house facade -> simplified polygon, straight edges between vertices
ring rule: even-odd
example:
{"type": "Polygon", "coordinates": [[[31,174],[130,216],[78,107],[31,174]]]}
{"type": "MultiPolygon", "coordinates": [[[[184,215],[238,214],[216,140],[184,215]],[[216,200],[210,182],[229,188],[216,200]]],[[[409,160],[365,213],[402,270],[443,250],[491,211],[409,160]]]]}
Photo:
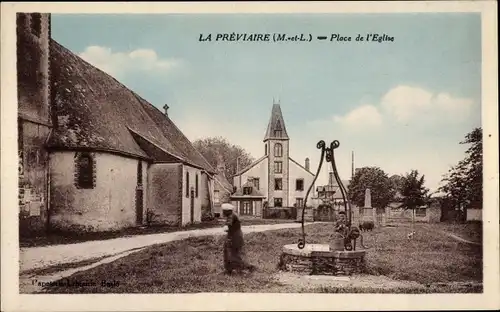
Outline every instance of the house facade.
{"type": "Polygon", "coordinates": [[[17,17],[18,123],[20,234],[52,230],[75,231],[107,231],[155,223],[177,225],[201,222],[201,204],[213,205],[213,180],[216,172],[168,117],[167,108],[162,112],[109,75],[89,64],[53,40],[50,35],[50,14],[20,13],[17,17]]]}
{"type": "MultiPolygon", "coordinates": [[[[264,155],[249,166],[237,172],[233,179],[233,184],[236,188],[236,193],[230,196],[239,213],[250,211],[249,215],[261,216],[263,207],[276,208],[303,207],[307,190],[314,180],[314,174],[310,172],[309,160],[307,157],[303,165],[291,158],[289,154],[290,139],[287,133],[280,105],[274,102],[270,118],[263,142],[264,146],[264,155]]],[[[314,195],[314,186],[310,195],[314,195]]]]}

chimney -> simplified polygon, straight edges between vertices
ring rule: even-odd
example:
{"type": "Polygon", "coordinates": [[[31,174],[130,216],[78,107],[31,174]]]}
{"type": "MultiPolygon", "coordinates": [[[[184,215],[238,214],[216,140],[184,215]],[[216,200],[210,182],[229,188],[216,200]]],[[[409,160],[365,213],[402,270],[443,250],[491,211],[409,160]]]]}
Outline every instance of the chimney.
{"type": "Polygon", "coordinates": [[[305,168],[309,173],[310,169],[310,162],[309,158],[306,158],[305,161],[305,168]]]}
{"type": "Polygon", "coordinates": [[[166,103],[163,107],[164,111],[164,113],[167,117],[168,115],[168,111],[169,107],[166,103]]]}

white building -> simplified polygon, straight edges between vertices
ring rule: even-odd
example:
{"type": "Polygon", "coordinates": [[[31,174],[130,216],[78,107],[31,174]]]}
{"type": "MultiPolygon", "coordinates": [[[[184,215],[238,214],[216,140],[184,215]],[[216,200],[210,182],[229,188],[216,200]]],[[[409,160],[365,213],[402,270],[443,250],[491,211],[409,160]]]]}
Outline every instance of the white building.
{"type": "MultiPolygon", "coordinates": [[[[306,158],[303,166],[289,156],[290,139],[287,133],[283,116],[279,104],[273,104],[271,116],[263,142],[265,152],[263,156],[246,168],[237,172],[233,179],[233,184],[238,190],[231,196],[231,200],[237,208],[237,212],[242,215],[262,216],[262,209],[267,201],[267,207],[302,207],[307,190],[314,180],[314,174],[310,172],[309,158],[306,158]]],[[[315,189],[313,185],[309,197],[313,197],[315,189]]]]}

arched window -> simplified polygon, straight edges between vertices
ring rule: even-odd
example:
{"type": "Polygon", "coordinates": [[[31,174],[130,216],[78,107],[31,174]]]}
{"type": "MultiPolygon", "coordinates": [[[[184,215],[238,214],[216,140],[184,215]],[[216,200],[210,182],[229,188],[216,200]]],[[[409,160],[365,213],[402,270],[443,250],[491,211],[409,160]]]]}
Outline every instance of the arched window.
{"type": "Polygon", "coordinates": [[[88,153],[82,153],[77,157],[76,164],[77,168],[76,169],[77,172],[76,177],[76,186],[81,189],[91,189],[95,187],[95,176],[94,163],[94,159],[92,155],[88,153]]]}
{"type": "Polygon", "coordinates": [[[277,157],[282,157],[283,150],[282,148],[282,144],[278,143],[277,142],[274,146],[274,156],[277,157]]]}
{"type": "Polygon", "coordinates": [[[186,197],[189,198],[189,172],[186,172],[186,197]]]}

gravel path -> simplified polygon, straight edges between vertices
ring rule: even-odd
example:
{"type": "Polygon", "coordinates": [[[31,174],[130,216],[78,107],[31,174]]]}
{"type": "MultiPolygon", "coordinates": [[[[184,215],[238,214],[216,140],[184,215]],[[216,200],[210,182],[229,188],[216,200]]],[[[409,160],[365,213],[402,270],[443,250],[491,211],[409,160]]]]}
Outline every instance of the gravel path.
{"type": "MultiPolygon", "coordinates": [[[[222,235],[225,233],[223,228],[208,228],[195,230],[156,234],[142,235],[104,240],[100,241],[92,241],[73,244],[23,248],[20,249],[20,275],[29,271],[46,268],[52,266],[78,262],[104,257],[108,257],[149,246],[194,237],[212,235],[222,235]]],[[[288,228],[299,228],[301,223],[282,223],[280,224],[271,224],[244,226],[242,228],[244,233],[258,232],[272,230],[276,230],[288,228]]]]}

